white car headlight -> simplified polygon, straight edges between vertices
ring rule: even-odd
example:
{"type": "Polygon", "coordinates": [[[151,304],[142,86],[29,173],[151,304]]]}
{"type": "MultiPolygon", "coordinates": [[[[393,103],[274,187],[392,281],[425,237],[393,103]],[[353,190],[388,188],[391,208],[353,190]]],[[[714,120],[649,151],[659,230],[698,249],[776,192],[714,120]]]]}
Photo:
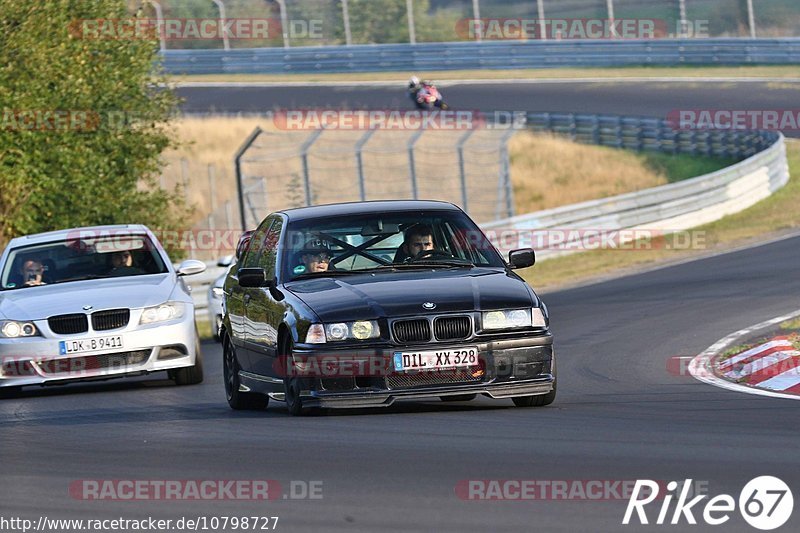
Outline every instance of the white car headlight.
{"type": "Polygon", "coordinates": [[[156,306],[145,308],[142,313],[140,321],[140,324],[147,324],[172,320],[180,318],[184,315],[185,309],[185,304],[181,302],[166,302],[166,303],[156,306]]]}
{"type": "Polygon", "coordinates": [[[25,322],[9,320],[2,320],[0,323],[0,338],[16,338],[25,337],[40,336],[40,333],[33,322],[25,322]]]}
{"type": "Polygon", "coordinates": [[[484,312],[482,316],[482,326],[484,330],[492,330],[511,329],[527,327],[545,327],[546,323],[541,309],[537,308],[519,309],[484,312]]]}
{"type": "Polygon", "coordinates": [[[312,324],[310,327],[306,336],[306,343],[317,344],[355,339],[362,340],[380,337],[380,330],[377,321],[359,321],[343,323],[319,324],[312,324]]]}
{"type": "Polygon", "coordinates": [[[222,299],[224,295],[224,291],[222,287],[212,287],[211,291],[212,295],[213,298],[218,299],[222,299]]]}

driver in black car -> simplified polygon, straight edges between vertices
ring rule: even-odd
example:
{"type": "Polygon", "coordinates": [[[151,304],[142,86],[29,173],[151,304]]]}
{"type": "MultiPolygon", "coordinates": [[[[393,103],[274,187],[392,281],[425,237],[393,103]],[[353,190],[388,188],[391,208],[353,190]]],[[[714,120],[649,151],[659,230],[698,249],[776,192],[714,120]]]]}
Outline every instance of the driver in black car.
{"type": "Polygon", "coordinates": [[[424,251],[434,249],[433,236],[433,232],[431,227],[425,224],[416,224],[404,232],[404,241],[395,254],[394,263],[400,263],[415,257],[424,251]]]}

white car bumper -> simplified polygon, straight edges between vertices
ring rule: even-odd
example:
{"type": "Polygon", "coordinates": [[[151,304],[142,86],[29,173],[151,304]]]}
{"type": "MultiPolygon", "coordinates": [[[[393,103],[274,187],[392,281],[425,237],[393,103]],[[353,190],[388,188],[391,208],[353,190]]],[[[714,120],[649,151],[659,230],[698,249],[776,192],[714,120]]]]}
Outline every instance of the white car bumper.
{"type": "Polygon", "coordinates": [[[72,335],[58,335],[51,332],[45,320],[34,322],[43,336],[14,339],[0,339],[0,387],[24,386],[68,381],[106,379],[193,366],[195,362],[197,341],[193,310],[190,305],[183,317],[169,322],[144,325],[138,325],[139,314],[124,328],[107,331],[89,331],[85,333],[72,335]],[[117,340],[121,341],[121,347],[91,350],[89,341],[100,338],[109,339],[115,346],[117,340]],[[63,341],[74,345],[73,341],[84,341],[84,351],[64,355],[63,341]]]}

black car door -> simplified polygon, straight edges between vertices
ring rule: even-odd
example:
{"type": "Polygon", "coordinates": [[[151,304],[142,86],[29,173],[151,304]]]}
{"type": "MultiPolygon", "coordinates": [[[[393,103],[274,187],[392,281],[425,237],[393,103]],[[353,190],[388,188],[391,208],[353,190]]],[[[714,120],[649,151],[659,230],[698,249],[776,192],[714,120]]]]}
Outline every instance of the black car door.
{"type": "MultiPolygon", "coordinates": [[[[278,328],[283,317],[283,304],[275,300],[268,287],[248,288],[249,299],[245,301],[248,352],[251,359],[252,372],[264,376],[275,375],[275,370],[277,351],[277,336],[278,328]]],[[[257,258],[257,264],[253,265],[264,269],[267,279],[273,279],[276,275],[276,264],[283,221],[277,214],[265,235],[264,244],[257,258]]]]}
{"type": "MultiPolygon", "coordinates": [[[[253,327],[246,313],[246,304],[252,297],[254,289],[241,287],[238,283],[238,277],[234,272],[230,290],[230,294],[226,299],[226,309],[230,318],[231,334],[234,344],[237,348],[237,353],[240,365],[243,370],[252,372],[252,360],[248,343],[249,332],[253,327]]],[[[268,218],[258,227],[252,236],[247,249],[234,269],[236,272],[240,268],[258,266],[258,261],[265,242],[265,237],[273,221],[272,217],[268,218]]]]}

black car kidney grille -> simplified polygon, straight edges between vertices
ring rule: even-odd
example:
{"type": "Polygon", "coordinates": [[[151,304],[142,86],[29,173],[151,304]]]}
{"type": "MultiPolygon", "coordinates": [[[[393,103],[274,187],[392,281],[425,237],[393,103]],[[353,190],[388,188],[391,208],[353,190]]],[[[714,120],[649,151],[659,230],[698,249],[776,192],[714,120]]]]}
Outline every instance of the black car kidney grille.
{"type": "Polygon", "coordinates": [[[75,314],[57,315],[48,318],[48,324],[51,330],[57,334],[76,334],[88,331],[88,322],[87,315],[79,313],[75,314]]]}
{"type": "Polygon", "coordinates": [[[395,340],[400,343],[417,342],[428,342],[431,338],[431,331],[430,322],[426,319],[415,319],[394,322],[392,327],[395,340]]]}
{"type": "Polygon", "coordinates": [[[471,319],[467,316],[457,316],[453,317],[439,317],[434,320],[434,332],[437,340],[455,340],[468,338],[471,332],[471,319]]]}
{"type": "Polygon", "coordinates": [[[130,309],[115,309],[113,310],[101,311],[91,314],[93,330],[100,331],[122,328],[128,324],[130,317],[130,309]]]}

